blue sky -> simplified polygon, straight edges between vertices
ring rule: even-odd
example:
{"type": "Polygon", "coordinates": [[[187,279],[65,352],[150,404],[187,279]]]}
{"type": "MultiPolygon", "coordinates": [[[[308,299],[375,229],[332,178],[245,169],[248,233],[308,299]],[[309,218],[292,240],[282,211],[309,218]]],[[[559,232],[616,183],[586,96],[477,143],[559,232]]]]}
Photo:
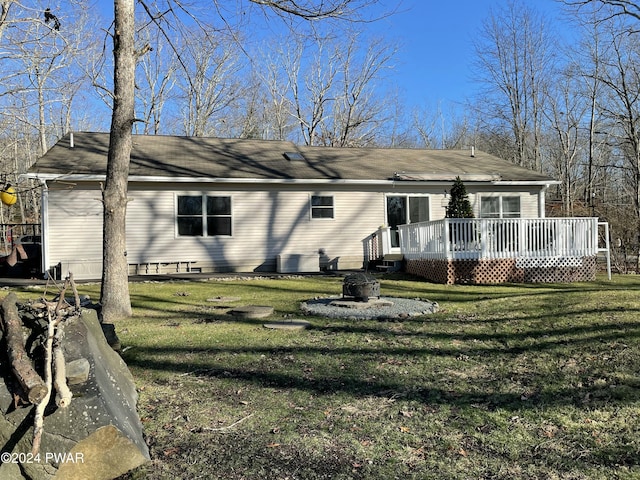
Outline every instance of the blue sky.
{"type": "MultiPolygon", "coordinates": [[[[509,0],[402,0],[399,13],[380,22],[374,27],[380,29],[390,40],[397,39],[401,44],[401,50],[398,55],[395,81],[400,89],[413,101],[408,102],[416,106],[436,106],[440,101],[443,105],[463,101],[474,94],[475,88],[473,83],[471,66],[474,60],[473,39],[478,33],[484,20],[490,15],[492,7],[496,11],[509,0]]],[[[554,0],[527,0],[526,4],[540,11],[551,19],[558,18],[561,13],[561,6],[554,0]]]]}
{"type": "MultiPolygon", "coordinates": [[[[395,58],[395,66],[389,78],[391,84],[399,89],[401,95],[405,97],[405,105],[432,110],[440,105],[446,111],[450,108],[457,108],[462,103],[473,96],[477,88],[472,79],[474,56],[473,40],[492,11],[497,11],[508,2],[517,0],[381,0],[376,10],[387,11],[397,6],[397,13],[368,25],[369,33],[380,33],[391,42],[398,43],[400,48],[395,58]]],[[[562,17],[562,5],[556,0],[521,0],[527,5],[544,14],[553,21],[562,17]]],[[[113,12],[113,3],[98,0],[99,7],[106,16],[112,18],[113,12]]],[[[208,0],[201,0],[198,5],[206,5],[208,0]]],[[[259,17],[261,23],[265,20],[259,17]]]]}

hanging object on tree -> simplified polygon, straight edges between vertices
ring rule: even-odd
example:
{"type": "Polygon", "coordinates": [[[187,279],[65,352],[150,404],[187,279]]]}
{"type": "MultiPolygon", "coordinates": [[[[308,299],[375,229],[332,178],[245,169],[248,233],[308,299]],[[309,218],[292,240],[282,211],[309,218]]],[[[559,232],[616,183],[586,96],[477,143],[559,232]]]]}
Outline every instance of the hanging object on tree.
{"type": "Polygon", "coordinates": [[[14,205],[17,201],[17,194],[15,189],[8,183],[0,192],[0,201],[4,204],[9,206],[14,205]]]}

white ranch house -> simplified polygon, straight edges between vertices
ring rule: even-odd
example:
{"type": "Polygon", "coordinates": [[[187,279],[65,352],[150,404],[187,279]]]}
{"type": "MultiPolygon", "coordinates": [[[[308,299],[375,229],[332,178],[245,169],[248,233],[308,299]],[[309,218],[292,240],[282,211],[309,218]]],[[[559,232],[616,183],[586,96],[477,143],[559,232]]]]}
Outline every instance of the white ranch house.
{"type": "MultiPolygon", "coordinates": [[[[476,150],[446,150],[302,147],[289,142],[187,137],[134,135],[130,167],[127,218],[127,255],[131,274],[202,272],[305,272],[382,267],[383,259],[403,260],[407,270],[439,282],[558,281],[593,278],[597,251],[597,219],[545,219],[545,192],[556,180],[476,150]],[[444,220],[449,188],[458,175],[464,182],[477,219],[452,228],[453,219],[444,220]]],[[[101,185],[105,179],[109,134],[83,132],[66,135],[35,163],[27,175],[42,182],[42,241],[43,273],[64,277],[70,270],[77,279],[100,279],[102,256],[102,220],[101,185]]]]}

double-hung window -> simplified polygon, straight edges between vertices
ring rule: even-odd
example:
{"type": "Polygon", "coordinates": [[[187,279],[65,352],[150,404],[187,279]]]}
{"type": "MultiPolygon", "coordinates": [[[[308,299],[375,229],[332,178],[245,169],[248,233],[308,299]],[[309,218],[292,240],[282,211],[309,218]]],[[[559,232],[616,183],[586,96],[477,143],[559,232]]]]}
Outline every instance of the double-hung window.
{"type": "Polygon", "coordinates": [[[520,218],[521,216],[520,196],[483,196],[481,199],[481,218],[520,218]]]}
{"type": "Polygon", "coordinates": [[[311,195],[311,219],[334,219],[334,197],[325,195],[311,195]]]}
{"type": "Polygon", "coordinates": [[[232,236],[232,214],[231,197],[227,196],[192,195],[177,195],[177,231],[179,236],[232,236]]]}

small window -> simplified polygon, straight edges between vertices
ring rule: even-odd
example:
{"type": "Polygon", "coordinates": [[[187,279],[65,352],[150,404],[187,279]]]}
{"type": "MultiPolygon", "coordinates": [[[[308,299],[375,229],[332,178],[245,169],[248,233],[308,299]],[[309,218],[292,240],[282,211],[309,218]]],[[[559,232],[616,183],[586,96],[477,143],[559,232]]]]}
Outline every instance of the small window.
{"type": "Polygon", "coordinates": [[[520,203],[520,197],[516,196],[498,196],[494,197],[481,197],[481,218],[521,218],[520,203]]]}
{"type": "Polygon", "coordinates": [[[177,196],[177,230],[179,236],[205,236],[205,231],[207,236],[231,236],[232,232],[231,197],[198,195],[196,196],[177,196]]]}
{"type": "Polygon", "coordinates": [[[311,197],[311,219],[334,219],[334,198],[331,196],[317,196],[315,195],[311,197]]]}

